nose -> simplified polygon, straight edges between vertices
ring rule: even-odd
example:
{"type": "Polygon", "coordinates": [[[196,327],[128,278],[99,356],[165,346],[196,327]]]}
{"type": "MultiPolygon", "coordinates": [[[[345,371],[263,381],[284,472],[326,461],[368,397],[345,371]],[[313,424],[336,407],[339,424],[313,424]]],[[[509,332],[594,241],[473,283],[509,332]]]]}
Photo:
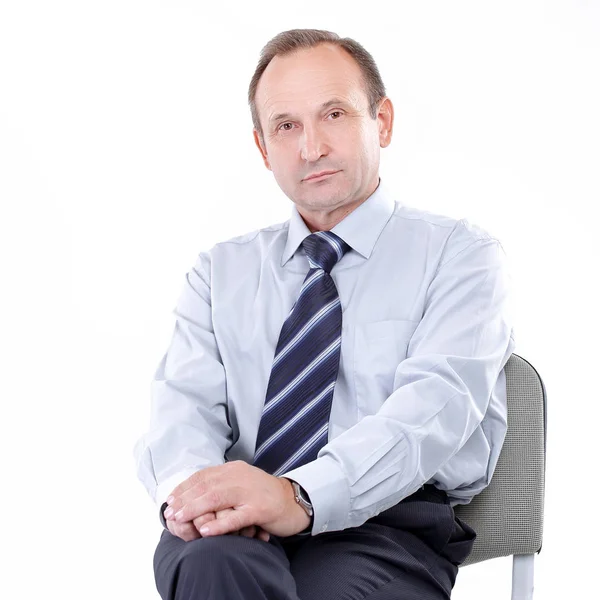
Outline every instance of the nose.
{"type": "Polygon", "coordinates": [[[309,162],[315,162],[322,156],[326,155],[328,151],[328,147],[319,130],[315,127],[305,127],[303,135],[301,137],[301,156],[304,161],[309,162]]]}

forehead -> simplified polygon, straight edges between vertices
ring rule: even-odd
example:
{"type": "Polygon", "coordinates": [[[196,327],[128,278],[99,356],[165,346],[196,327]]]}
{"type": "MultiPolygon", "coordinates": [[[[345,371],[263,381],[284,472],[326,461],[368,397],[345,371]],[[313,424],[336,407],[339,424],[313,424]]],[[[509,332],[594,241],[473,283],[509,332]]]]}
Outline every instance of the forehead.
{"type": "Polygon", "coordinates": [[[255,101],[262,121],[266,122],[283,113],[289,114],[307,110],[318,110],[325,102],[336,98],[358,108],[364,106],[367,101],[362,82],[362,75],[359,67],[352,57],[341,48],[324,44],[315,48],[305,49],[290,55],[274,57],[265,70],[258,84],[255,101]]]}

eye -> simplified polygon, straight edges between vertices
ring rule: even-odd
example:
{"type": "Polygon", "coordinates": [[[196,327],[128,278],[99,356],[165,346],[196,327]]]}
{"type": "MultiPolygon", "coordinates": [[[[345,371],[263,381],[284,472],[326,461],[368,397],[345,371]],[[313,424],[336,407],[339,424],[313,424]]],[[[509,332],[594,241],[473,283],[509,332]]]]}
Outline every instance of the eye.
{"type": "MultiPolygon", "coordinates": [[[[292,123],[288,122],[286,122],[279,125],[278,130],[289,131],[292,129],[290,128],[284,128],[285,125],[292,125],[292,123]]],[[[343,114],[342,111],[334,111],[327,116],[335,115],[333,114],[341,115],[343,114]]],[[[337,120],[339,119],[335,119],[333,120],[337,120]]]]}

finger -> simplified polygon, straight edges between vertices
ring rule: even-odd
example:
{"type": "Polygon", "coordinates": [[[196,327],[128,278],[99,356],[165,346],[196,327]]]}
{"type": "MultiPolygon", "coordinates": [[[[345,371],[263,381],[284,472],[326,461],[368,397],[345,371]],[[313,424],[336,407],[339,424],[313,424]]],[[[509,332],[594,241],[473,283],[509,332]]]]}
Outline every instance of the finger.
{"type": "Polygon", "coordinates": [[[178,537],[187,542],[202,537],[198,530],[189,523],[180,524],[173,522],[167,523],[167,527],[172,534],[178,537]]]}
{"type": "MultiPolygon", "coordinates": [[[[183,505],[187,504],[196,498],[207,493],[214,489],[231,487],[232,469],[239,469],[241,464],[243,466],[249,466],[243,461],[229,461],[224,464],[210,467],[206,467],[195,473],[174,489],[167,502],[172,506],[180,500],[183,505]]],[[[178,503],[176,511],[181,507],[178,503]]]]}
{"type": "Polygon", "coordinates": [[[260,530],[257,537],[266,542],[268,542],[270,538],[270,533],[260,528],[260,530]]]}
{"type": "MultiPolygon", "coordinates": [[[[204,524],[209,522],[215,519],[215,513],[211,512],[196,518],[197,519],[193,519],[192,523],[197,532],[199,533],[201,528],[204,524]]],[[[173,523],[177,523],[174,520],[173,523]]]]}
{"type": "Polygon", "coordinates": [[[247,537],[255,537],[256,533],[256,526],[252,525],[252,526],[245,527],[240,530],[240,535],[247,537]]]}
{"type": "Polygon", "coordinates": [[[253,518],[249,512],[241,510],[234,510],[227,515],[209,522],[203,526],[200,530],[201,535],[204,537],[215,535],[223,535],[233,531],[240,530],[243,528],[254,524],[253,518]]]}
{"type": "Polygon", "coordinates": [[[171,506],[174,512],[174,517],[177,522],[191,521],[197,517],[210,512],[216,512],[228,508],[235,507],[237,502],[238,490],[233,487],[223,487],[215,486],[215,488],[195,498],[186,504],[180,498],[175,500],[171,506]]]}
{"type": "MultiPolygon", "coordinates": [[[[201,538],[200,530],[202,526],[206,523],[218,518],[223,515],[228,513],[235,509],[230,508],[215,512],[210,512],[195,518],[192,522],[196,530],[201,538]]],[[[175,523],[177,521],[172,521],[175,523]]]]}
{"type": "Polygon", "coordinates": [[[175,487],[171,494],[176,499],[193,487],[199,484],[203,486],[208,486],[211,482],[212,478],[222,469],[224,465],[218,465],[216,466],[205,467],[194,473],[185,480],[175,487]]]}
{"type": "MultiPolygon", "coordinates": [[[[229,513],[235,509],[231,508],[228,508],[218,511],[216,511],[216,518],[223,518],[223,516],[228,514],[229,513]]],[[[234,535],[238,536],[241,535],[241,530],[237,530],[239,531],[233,531],[225,535],[234,535]]],[[[200,528],[198,528],[199,532],[200,528]]]]}
{"type": "Polygon", "coordinates": [[[187,523],[182,526],[182,530],[180,536],[183,540],[187,542],[198,539],[202,537],[198,530],[189,523],[187,523]]]}

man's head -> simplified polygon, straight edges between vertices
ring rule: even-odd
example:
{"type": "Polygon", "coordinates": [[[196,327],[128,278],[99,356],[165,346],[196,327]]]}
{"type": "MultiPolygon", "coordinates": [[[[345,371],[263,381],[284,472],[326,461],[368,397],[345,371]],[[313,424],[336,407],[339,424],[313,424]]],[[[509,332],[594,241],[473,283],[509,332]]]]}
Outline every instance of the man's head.
{"type": "Polygon", "coordinates": [[[280,188],[293,201],[312,231],[330,229],[371,195],[378,185],[379,175],[380,147],[387,147],[391,141],[393,121],[393,109],[374,61],[369,53],[355,41],[348,38],[341,39],[334,33],[317,30],[291,30],[278,35],[263,48],[261,59],[251,82],[248,96],[254,127],[254,138],[267,168],[271,170],[280,188]],[[336,171],[331,175],[310,182],[306,177],[325,171],[336,171]]]}

